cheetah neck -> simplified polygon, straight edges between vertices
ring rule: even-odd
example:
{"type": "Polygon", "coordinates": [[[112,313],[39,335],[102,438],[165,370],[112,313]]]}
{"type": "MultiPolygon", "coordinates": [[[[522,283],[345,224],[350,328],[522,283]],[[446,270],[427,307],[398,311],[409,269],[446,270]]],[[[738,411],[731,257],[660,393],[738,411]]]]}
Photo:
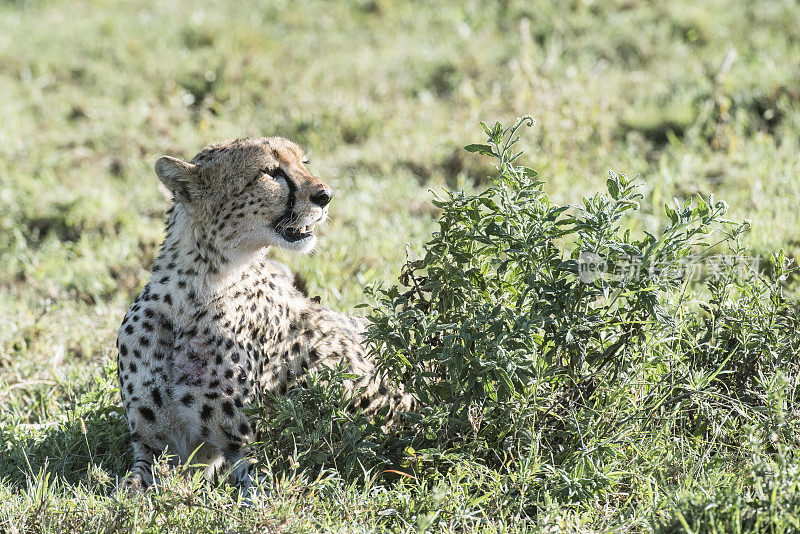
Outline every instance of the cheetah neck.
{"type": "Polygon", "coordinates": [[[193,222],[186,209],[177,201],[170,210],[166,230],[166,237],[153,268],[153,276],[175,276],[178,291],[185,291],[199,300],[209,300],[220,296],[232,289],[246,271],[259,263],[264,257],[268,247],[247,252],[243,251],[222,251],[215,247],[206,236],[204,229],[193,222]]]}

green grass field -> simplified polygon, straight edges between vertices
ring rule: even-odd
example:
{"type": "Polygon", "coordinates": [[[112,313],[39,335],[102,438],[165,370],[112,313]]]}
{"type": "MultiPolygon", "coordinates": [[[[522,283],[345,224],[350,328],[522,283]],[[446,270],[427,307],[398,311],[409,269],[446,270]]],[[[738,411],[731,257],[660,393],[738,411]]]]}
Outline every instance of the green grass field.
{"type": "Polygon", "coordinates": [[[311,257],[275,256],[308,281],[309,293],[334,309],[360,313],[366,284],[395,282],[408,253],[417,255],[439,216],[431,194],[444,188],[479,191],[494,171],[486,159],[462,150],[485,137],[478,121],[511,123],[518,115],[533,114],[537,125],[520,133],[525,164],[538,170],[552,199],[570,204],[603,188],[610,169],[644,180],[642,211],[629,223],[638,230],[655,231],[664,225],[663,205],[701,193],[726,200],[731,218],[753,222],[745,239],[756,256],[782,247],[790,258],[800,253],[800,9],[795,1],[600,1],[404,2],[395,0],[246,2],[233,4],[173,1],[91,2],[0,0],[0,447],[0,530],[7,532],[230,532],[537,531],[648,531],[687,493],[699,499],[744,480],[728,462],[698,474],[692,459],[673,464],[657,484],[601,501],[567,502],[538,495],[525,510],[508,509],[495,497],[515,482],[485,466],[457,463],[439,478],[405,477],[375,471],[355,481],[330,470],[317,478],[300,469],[278,473],[270,497],[250,508],[236,505],[229,488],[215,488],[172,472],[164,489],[129,502],[110,497],[115,481],[129,468],[130,454],[113,373],[115,331],[131,301],[145,283],[163,235],[164,212],[169,205],[151,167],[164,153],[189,159],[209,142],[238,136],[283,135],[300,143],[311,153],[311,169],[335,189],[330,223],[311,257]]]}

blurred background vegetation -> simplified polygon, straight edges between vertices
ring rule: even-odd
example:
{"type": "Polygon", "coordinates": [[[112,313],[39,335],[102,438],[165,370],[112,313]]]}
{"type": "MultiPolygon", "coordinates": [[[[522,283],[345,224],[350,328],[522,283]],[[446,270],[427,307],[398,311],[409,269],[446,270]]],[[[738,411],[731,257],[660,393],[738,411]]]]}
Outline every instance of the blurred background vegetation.
{"type": "Polygon", "coordinates": [[[282,135],[301,143],[311,152],[311,169],[335,188],[331,220],[313,257],[278,256],[308,280],[310,293],[335,309],[351,310],[363,300],[364,283],[394,281],[406,256],[405,243],[415,250],[433,228],[436,215],[429,189],[482,190],[492,169],[486,161],[461,149],[483,138],[478,120],[512,122],[516,116],[532,113],[538,122],[521,140],[528,164],[538,170],[552,199],[571,203],[603,186],[609,169],[645,178],[643,213],[634,224],[653,231],[664,203],[712,192],[729,203],[731,217],[753,220],[748,239],[756,255],[782,246],[791,258],[800,251],[800,158],[800,5],[795,1],[728,0],[653,2],[638,0],[407,2],[395,0],[242,2],[233,4],[177,1],[99,2],[0,0],[0,410],[13,424],[44,425],[65,420],[77,397],[93,387],[93,378],[113,355],[114,333],[130,301],[145,282],[163,234],[164,211],[169,205],[151,169],[154,160],[164,154],[190,158],[209,142],[237,136],[282,135]]]}

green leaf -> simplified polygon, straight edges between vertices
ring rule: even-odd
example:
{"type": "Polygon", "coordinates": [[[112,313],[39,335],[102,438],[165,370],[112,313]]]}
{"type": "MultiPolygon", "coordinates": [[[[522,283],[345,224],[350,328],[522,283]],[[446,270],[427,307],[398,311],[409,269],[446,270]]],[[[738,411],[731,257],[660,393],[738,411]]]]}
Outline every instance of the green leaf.
{"type": "Polygon", "coordinates": [[[614,200],[618,200],[620,191],[619,190],[618,183],[613,174],[607,179],[606,184],[610,195],[614,200]]]}
{"type": "Polygon", "coordinates": [[[700,217],[706,217],[710,211],[709,205],[705,201],[700,195],[697,195],[697,212],[700,217]]]}
{"type": "Polygon", "coordinates": [[[497,156],[489,145],[481,144],[471,144],[464,147],[468,152],[477,153],[482,155],[493,156],[497,156]]]}
{"type": "Polygon", "coordinates": [[[679,216],[678,213],[667,204],[665,204],[664,207],[667,216],[669,217],[673,224],[677,224],[679,220],[679,216]]]}

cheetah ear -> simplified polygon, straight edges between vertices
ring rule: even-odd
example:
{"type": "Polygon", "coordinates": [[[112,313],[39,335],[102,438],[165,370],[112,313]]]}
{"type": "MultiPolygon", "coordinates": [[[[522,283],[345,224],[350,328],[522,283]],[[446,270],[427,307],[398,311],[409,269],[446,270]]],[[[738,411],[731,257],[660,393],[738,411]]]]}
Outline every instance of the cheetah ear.
{"type": "Polygon", "coordinates": [[[163,156],[157,160],[154,167],[156,174],[162,183],[183,203],[191,203],[194,197],[201,192],[198,181],[197,166],[190,163],[170,156],[163,156]]]}

